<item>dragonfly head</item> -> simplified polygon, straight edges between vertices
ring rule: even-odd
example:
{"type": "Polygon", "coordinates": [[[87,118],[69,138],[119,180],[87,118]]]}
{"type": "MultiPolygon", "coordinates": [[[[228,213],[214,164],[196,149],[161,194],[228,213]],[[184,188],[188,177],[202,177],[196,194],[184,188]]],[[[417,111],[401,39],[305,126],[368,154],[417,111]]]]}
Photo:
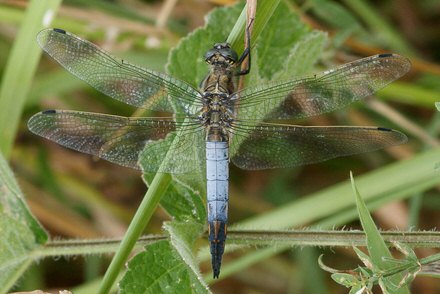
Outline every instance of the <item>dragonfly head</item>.
{"type": "Polygon", "coordinates": [[[209,64],[217,64],[221,63],[234,64],[238,61],[238,56],[236,52],[230,47],[230,44],[226,43],[216,43],[205,55],[205,61],[209,64]]]}

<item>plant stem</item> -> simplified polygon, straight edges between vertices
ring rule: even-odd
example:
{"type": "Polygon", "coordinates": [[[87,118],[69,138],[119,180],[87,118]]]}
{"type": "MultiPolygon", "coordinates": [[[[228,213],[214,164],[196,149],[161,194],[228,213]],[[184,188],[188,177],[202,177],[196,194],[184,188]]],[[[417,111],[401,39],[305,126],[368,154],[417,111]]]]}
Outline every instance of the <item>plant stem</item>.
{"type": "MultiPolygon", "coordinates": [[[[245,230],[236,231],[232,230],[228,232],[228,243],[235,244],[243,244],[255,246],[268,245],[283,245],[285,244],[293,246],[364,246],[366,245],[365,232],[361,231],[342,231],[306,230],[258,231],[243,231],[245,230]]],[[[414,248],[440,248],[440,232],[430,231],[388,231],[381,233],[382,238],[387,242],[397,242],[404,243],[414,248]]]]}
{"type": "MultiPolygon", "coordinates": [[[[35,250],[32,253],[33,258],[36,259],[53,256],[68,256],[77,255],[100,254],[108,254],[116,252],[121,243],[121,239],[96,239],[94,240],[87,239],[83,240],[54,240],[35,250]]],[[[148,245],[161,240],[167,239],[169,236],[161,235],[145,235],[137,240],[136,247],[140,247],[148,245]]]]}
{"type": "Polygon", "coordinates": [[[107,293],[109,292],[126,260],[134,247],[138,239],[149,221],[161,198],[171,181],[171,176],[168,174],[160,173],[155,176],[131,223],[130,224],[124,237],[104,276],[99,292],[101,294],[107,293]]]}

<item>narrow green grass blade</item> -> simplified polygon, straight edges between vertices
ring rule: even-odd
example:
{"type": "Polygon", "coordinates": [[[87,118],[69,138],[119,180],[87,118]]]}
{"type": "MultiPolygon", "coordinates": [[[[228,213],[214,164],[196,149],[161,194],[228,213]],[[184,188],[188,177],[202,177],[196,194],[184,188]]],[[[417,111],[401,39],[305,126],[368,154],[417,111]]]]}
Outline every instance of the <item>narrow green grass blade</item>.
{"type": "MultiPolygon", "coordinates": [[[[361,223],[366,235],[367,245],[368,250],[372,262],[374,267],[378,270],[385,270],[390,268],[394,266],[394,264],[391,264],[383,258],[393,258],[377,228],[365,204],[362,199],[356,186],[352,175],[350,172],[350,177],[353,191],[355,195],[357,209],[361,223]]],[[[389,278],[389,281],[398,286],[403,277],[401,274],[397,274],[389,278]]],[[[393,289],[393,293],[399,294],[400,293],[409,293],[409,289],[406,287],[402,287],[394,290],[393,289]]],[[[386,287],[386,282],[382,286],[386,287]]]]}
{"type": "Polygon", "coordinates": [[[393,29],[367,2],[368,1],[360,0],[355,1],[347,0],[342,1],[349,7],[356,12],[356,13],[370,28],[374,30],[377,35],[381,38],[384,44],[387,44],[390,49],[404,55],[411,56],[417,56],[416,51],[400,36],[398,32],[393,29]]]}
{"type": "MultiPolygon", "coordinates": [[[[281,0],[275,0],[273,1],[262,1],[258,2],[253,28],[251,39],[251,46],[253,47],[257,38],[261,33],[269,20],[278,6],[281,0]]],[[[231,31],[227,40],[236,51],[239,55],[244,49],[244,40],[246,25],[246,6],[242,11],[242,12],[235,25],[231,31]]]]}
{"type": "Polygon", "coordinates": [[[367,240],[367,246],[370,252],[373,261],[380,265],[383,264],[382,257],[387,257],[391,258],[392,256],[378,230],[368,210],[368,209],[363,201],[355,184],[352,173],[350,173],[350,178],[353,191],[355,196],[356,204],[357,209],[362,226],[366,234],[367,240]]]}
{"type": "Polygon", "coordinates": [[[28,7],[21,27],[7,62],[6,67],[0,89],[0,130],[2,130],[0,138],[0,149],[7,158],[9,156],[17,130],[21,114],[41,53],[35,38],[38,32],[49,25],[54,14],[62,0],[32,0],[28,7]]]}
{"type": "Polygon", "coordinates": [[[387,100],[391,100],[400,103],[407,103],[411,105],[420,106],[431,108],[433,104],[438,98],[439,95],[437,91],[432,90],[428,89],[418,86],[414,83],[408,83],[396,81],[389,85],[378,93],[377,92],[377,96],[383,98],[387,100]]]}

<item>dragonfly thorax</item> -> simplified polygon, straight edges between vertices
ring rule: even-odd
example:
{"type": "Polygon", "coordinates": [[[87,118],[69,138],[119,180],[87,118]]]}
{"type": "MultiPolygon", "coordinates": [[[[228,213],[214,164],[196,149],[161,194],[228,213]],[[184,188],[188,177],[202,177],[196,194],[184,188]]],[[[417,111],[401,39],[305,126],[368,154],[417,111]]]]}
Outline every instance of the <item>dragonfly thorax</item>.
{"type": "Polygon", "coordinates": [[[228,141],[228,130],[233,120],[233,113],[230,100],[230,95],[236,91],[234,79],[236,71],[236,67],[238,58],[236,52],[232,49],[228,43],[218,43],[205,54],[205,61],[211,66],[210,71],[202,83],[201,86],[203,93],[203,113],[201,117],[202,123],[207,129],[207,137],[208,141],[228,141]]]}
{"type": "Polygon", "coordinates": [[[230,105],[229,96],[227,93],[219,93],[205,92],[203,100],[204,102],[204,107],[200,118],[201,122],[206,128],[207,139],[210,141],[228,141],[228,130],[233,120],[233,112],[230,105]]]}

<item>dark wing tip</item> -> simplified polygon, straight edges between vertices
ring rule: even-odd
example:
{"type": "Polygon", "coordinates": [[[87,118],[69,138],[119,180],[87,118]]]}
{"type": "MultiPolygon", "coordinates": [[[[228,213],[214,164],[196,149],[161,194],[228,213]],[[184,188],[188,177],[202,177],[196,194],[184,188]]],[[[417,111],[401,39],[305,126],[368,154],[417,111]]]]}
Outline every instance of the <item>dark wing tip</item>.
{"type": "Polygon", "coordinates": [[[376,56],[380,59],[387,59],[400,65],[401,69],[401,76],[405,74],[410,70],[411,66],[411,61],[406,57],[402,56],[398,54],[390,53],[382,53],[384,54],[379,54],[376,56]]]}
{"type": "Polygon", "coordinates": [[[384,58],[393,56],[393,54],[391,53],[386,53],[382,54],[379,54],[378,57],[380,58],[384,58]]]}
{"type": "Polygon", "coordinates": [[[28,120],[27,125],[28,129],[34,133],[38,134],[38,132],[37,130],[42,119],[44,119],[43,116],[52,115],[60,112],[56,110],[44,110],[46,111],[39,112],[35,114],[28,120]]]}
{"type": "Polygon", "coordinates": [[[44,49],[45,46],[49,38],[54,34],[62,34],[66,35],[69,33],[65,31],[65,30],[57,28],[48,28],[40,31],[37,35],[37,41],[40,47],[44,49]]]}
{"type": "Polygon", "coordinates": [[[383,132],[387,132],[391,133],[394,138],[393,142],[394,142],[391,146],[395,145],[399,145],[407,142],[408,141],[408,137],[403,133],[399,131],[393,129],[382,127],[377,127],[377,130],[383,132]]]}
{"type": "Polygon", "coordinates": [[[63,34],[66,34],[66,31],[62,29],[57,28],[53,28],[53,31],[63,34]]]}
{"type": "Polygon", "coordinates": [[[44,114],[53,114],[57,113],[57,111],[52,109],[50,110],[45,110],[40,113],[44,114]]]}

